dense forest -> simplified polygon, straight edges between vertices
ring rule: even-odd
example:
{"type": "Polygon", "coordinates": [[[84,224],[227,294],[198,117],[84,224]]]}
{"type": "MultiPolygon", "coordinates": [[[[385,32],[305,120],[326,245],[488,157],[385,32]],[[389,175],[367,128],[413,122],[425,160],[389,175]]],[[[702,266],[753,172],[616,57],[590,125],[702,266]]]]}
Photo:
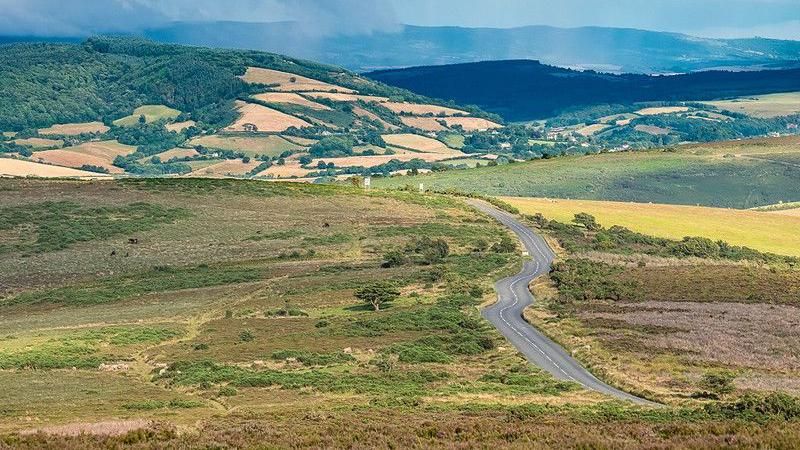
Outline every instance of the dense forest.
{"type": "Polygon", "coordinates": [[[471,104],[500,115],[510,122],[548,118],[572,108],[603,104],[628,104],[637,102],[709,100],[736,96],[800,90],[800,69],[744,72],[711,71],[669,76],[656,76],[629,74],[619,75],[600,73],[593,71],[578,71],[550,66],[529,60],[513,60],[412,68],[371,72],[365,75],[375,80],[410,90],[422,95],[451,100],[463,104],[471,104]]]}

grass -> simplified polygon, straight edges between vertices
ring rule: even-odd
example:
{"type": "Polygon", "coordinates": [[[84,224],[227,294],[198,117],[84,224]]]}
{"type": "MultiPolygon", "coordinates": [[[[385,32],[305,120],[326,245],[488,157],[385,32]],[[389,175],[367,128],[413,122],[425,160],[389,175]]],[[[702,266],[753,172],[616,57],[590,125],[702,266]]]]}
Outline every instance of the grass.
{"type": "Polygon", "coordinates": [[[440,138],[448,147],[461,150],[465,144],[465,138],[463,135],[454,133],[446,133],[440,138]]]}
{"type": "Polygon", "coordinates": [[[724,240],[735,245],[746,246],[760,251],[792,256],[800,256],[800,237],[791,231],[800,228],[800,217],[796,217],[752,211],[689,206],[573,200],[558,200],[523,198],[502,198],[525,214],[541,213],[547,218],[565,223],[571,222],[575,214],[584,212],[595,216],[600,224],[605,226],[620,225],[637,232],[665,238],[679,240],[686,236],[696,236],[705,237],[715,240],[724,240]],[[781,239],[774,238],[781,235],[781,239]]]}
{"type": "Polygon", "coordinates": [[[286,140],[279,136],[270,135],[268,136],[242,136],[220,135],[212,135],[208,136],[203,136],[193,139],[190,144],[194,146],[201,145],[210,149],[216,149],[236,151],[252,157],[258,155],[276,157],[287,151],[294,151],[301,150],[304,148],[286,140]]]}
{"type": "Polygon", "coordinates": [[[709,102],[703,102],[723,110],[741,113],[761,118],[771,118],[800,113],[800,92],[782,93],[742,97],[730,100],[725,100],[709,102]]]}
{"type": "Polygon", "coordinates": [[[139,123],[141,116],[145,116],[145,123],[152,123],[161,120],[173,120],[179,116],[181,112],[163,105],[145,105],[135,109],[131,115],[118,119],[113,122],[115,126],[122,127],[134,126],[139,123]]]}
{"type": "MultiPolygon", "coordinates": [[[[733,157],[724,158],[718,155],[736,152],[740,144],[731,143],[727,145],[705,146],[714,152],[694,147],[676,151],[654,151],[631,153],[617,153],[557,158],[461,171],[452,171],[422,175],[373,179],[375,187],[401,188],[422,183],[429,189],[442,191],[452,189],[465,192],[507,196],[536,197],[664,203],[741,208],[746,208],[800,199],[800,186],[796,182],[800,169],[759,160],[733,157]]],[[[768,144],[760,148],[763,153],[771,148],[768,144]]],[[[784,148],[782,140],[774,144],[784,148]]]]}
{"type": "Polygon", "coordinates": [[[90,284],[64,287],[43,291],[26,292],[6,301],[6,305],[29,305],[50,304],[70,306],[88,306],[119,301],[152,293],[248,282],[260,279],[261,274],[258,269],[243,267],[215,267],[201,266],[190,268],[173,269],[167,266],[160,266],[142,274],[122,276],[100,279],[90,284]]]}
{"type": "Polygon", "coordinates": [[[50,252],[64,249],[76,243],[97,240],[149,230],[162,224],[169,223],[187,217],[187,212],[180,208],[168,208],[158,205],[140,202],[118,207],[89,208],[70,201],[36,203],[23,206],[0,207],[0,229],[18,237],[0,244],[0,253],[16,251],[50,252]],[[21,226],[27,230],[24,234],[19,232],[21,226]]]}

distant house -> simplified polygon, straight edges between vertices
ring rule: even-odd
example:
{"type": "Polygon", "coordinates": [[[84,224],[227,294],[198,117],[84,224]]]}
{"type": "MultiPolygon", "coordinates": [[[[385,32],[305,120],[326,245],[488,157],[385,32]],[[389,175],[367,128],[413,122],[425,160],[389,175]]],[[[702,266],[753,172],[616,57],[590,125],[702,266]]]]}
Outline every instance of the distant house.
{"type": "Polygon", "coordinates": [[[243,130],[246,132],[256,132],[258,131],[258,127],[254,124],[250,123],[246,123],[244,124],[243,125],[243,130]]]}

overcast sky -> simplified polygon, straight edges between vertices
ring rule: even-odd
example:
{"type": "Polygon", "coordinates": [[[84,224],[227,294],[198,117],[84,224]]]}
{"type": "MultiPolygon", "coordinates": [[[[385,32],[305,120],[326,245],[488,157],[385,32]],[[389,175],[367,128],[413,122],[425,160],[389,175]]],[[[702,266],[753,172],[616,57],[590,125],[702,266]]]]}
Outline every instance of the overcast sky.
{"type": "Polygon", "coordinates": [[[390,30],[400,24],[469,26],[474,27],[509,27],[540,24],[567,27],[594,25],[673,31],[711,37],[742,37],[759,36],[800,40],[800,0],[0,0],[0,34],[64,36],[82,36],[98,33],[138,31],[143,28],[157,27],[173,21],[206,21],[225,20],[259,22],[291,20],[303,21],[325,33],[366,33],[378,30],[390,30]]]}

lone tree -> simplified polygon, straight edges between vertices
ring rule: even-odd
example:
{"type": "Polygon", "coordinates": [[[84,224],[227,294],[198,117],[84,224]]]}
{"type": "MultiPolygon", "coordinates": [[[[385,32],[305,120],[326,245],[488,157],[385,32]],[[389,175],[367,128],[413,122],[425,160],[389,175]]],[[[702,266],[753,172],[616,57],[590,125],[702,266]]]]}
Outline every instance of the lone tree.
{"type": "Polygon", "coordinates": [[[382,305],[392,301],[398,297],[401,293],[391,283],[385,282],[376,282],[358,289],[355,293],[355,297],[373,306],[374,311],[380,311],[381,304],[382,305]]]}

